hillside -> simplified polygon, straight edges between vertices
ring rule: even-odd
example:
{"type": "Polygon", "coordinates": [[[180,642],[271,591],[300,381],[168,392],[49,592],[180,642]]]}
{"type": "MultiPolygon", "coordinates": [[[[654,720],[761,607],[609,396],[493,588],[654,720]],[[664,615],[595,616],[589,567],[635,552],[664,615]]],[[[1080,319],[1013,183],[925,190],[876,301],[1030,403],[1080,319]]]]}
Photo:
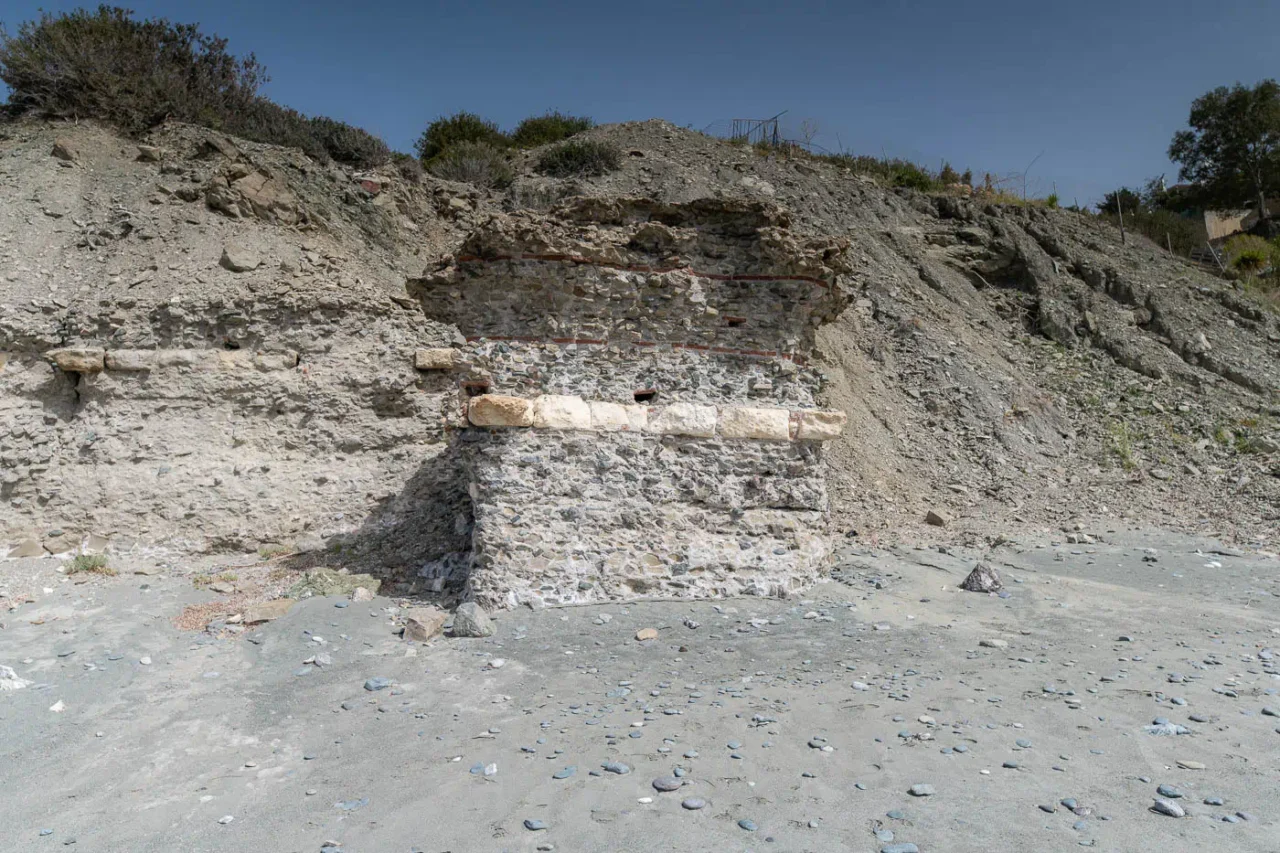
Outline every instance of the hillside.
{"type": "Polygon", "coordinates": [[[603,178],[561,180],[533,174],[534,152],[519,155],[519,176],[509,190],[489,191],[386,169],[369,174],[185,125],[165,125],[138,144],[97,126],[24,121],[0,127],[0,432],[8,436],[0,453],[0,544],[24,553],[67,550],[90,536],[119,548],[163,546],[196,550],[349,548],[390,568],[447,578],[468,550],[468,503],[462,478],[447,454],[456,384],[445,375],[414,370],[414,351],[456,342],[457,330],[426,320],[405,282],[446,263],[473,234],[498,227],[555,227],[579,197],[672,203],[748,201],[764,205],[795,239],[835,239],[845,246],[838,283],[853,306],[817,333],[823,404],[847,412],[850,427],[826,449],[834,534],[888,542],[917,536],[930,509],[951,519],[938,534],[979,544],[1041,526],[1096,534],[1131,523],[1266,542],[1280,517],[1280,322],[1241,291],[1139,239],[1124,247],[1117,231],[1079,214],[1036,207],[999,207],[884,188],[821,161],[770,157],[656,120],[589,130],[623,149],[622,169],[603,178]],[[151,352],[151,363],[80,373],[53,371],[44,354],[59,347],[151,352]]]}

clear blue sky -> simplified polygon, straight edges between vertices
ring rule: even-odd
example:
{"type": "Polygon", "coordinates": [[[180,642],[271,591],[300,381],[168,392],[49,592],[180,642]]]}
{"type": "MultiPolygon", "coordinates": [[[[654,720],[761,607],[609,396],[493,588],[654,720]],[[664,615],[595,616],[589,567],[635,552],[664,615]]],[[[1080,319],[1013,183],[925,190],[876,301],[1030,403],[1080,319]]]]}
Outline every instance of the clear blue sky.
{"type": "MultiPolygon", "coordinates": [[[[229,39],[234,52],[255,52],[272,74],[267,95],[301,111],[333,116],[371,130],[405,151],[430,119],[464,108],[506,125],[553,107],[608,122],[658,117],[700,129],[721,127],[733,117],[763,117],[787,110],[793,126],[811,117],[822,129],[815,142],[832,149],[906,157],[936,166],[945,158],[962,171],[1020,172],[1043,151],[1031,174],[1033,191],[1046,195],[1055,183],[1064,203],[1094,201],[1112,187],[1175,171],[1164,156],[1172,133],[1184,125],[1191,99],[1218,85],[1280,75],[1280,3],[1275,0],[1078,0],[1050,3],[1035,0],[779,2],[553,0],[505,2],[413,0],[276,2],[269,0],[134,1],[137,12],[196,23],[229,39]]],[[[85,4],[0,0],[0,19],[11,31],[42,8],[55,11],[85,4]]]]}

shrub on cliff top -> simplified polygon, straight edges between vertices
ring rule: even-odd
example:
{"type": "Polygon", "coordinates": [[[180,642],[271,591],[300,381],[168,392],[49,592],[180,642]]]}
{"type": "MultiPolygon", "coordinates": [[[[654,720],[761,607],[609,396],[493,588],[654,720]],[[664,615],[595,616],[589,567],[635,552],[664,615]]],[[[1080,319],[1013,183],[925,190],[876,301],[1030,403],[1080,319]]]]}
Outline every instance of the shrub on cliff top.
{"type": "Polygon", "coordinates": [[[255,141],[295,147],[320,160],[333,159],[365,168],[384,164],[391,154],[382,140],[352,125],[324,117],[311,118],[263,98],[257,92],[268,79],[265,69],[252,54],[239,59],[227,51],[227,39],[202,33],[195,24],[175,24],[164,18],[135,19],[129,10],[103,5],[92,11],[83,9],[61,14],[42,13],[40,19],[23,23],[14,35],[0,28],[0,78],[10,87],[9,110],[70,118],[95,118],[131,134],[141,133],[171,118],[218,129],[255,141]]]}
{"type": "Polygon", "coordinates": [[[436,176],[448,180],[470,183],[477,186],[492,188],[502,188],[510,185],[514,178],[514,172],[508,160],[506,151],[484,142],[462,142],[453,145],[431,161],[428,166],[429,171],[436,176]]]}
{"type": "Polygon", "coordinates": [[[592,140],[572,140],[550,148],[539,157],[536,164],[537,172],[554,177],[589,176],[600,176],[616,170],[620,167],[621,155],[617,147],[609,143],[592,140]]]}
{"type": "Polygon", "coordinates": [[[510,141],[493,122],[488,121],[475,114],[463,111],[447,117],[442,117],[429,124],[416,143],[416,152],[425,164],[440,156],[453,147],[465,143],[482,143],[496,149],[505,148],[510,141]]]}
{"type": "Polygon", "coordinates": [[[141,132],[171,117],[204,125],[245,108],[256,98],[259,87],[267,80],[265,70],[252,55],[239,59],[226,51],[227,40],[201,33],[196,25],[174,24],[163,18],[135,20],[129,10],[102,5],[95,11],[81,10],[55,15],[44,11],[38,20],[23,23],[14,35],[0,29],[0,78],[11,88],[10,104],[18,109],[37,111],[47,115],[103,119],[129,132],[141,132]]]}
{"type": "Polygon", "coordinates": [[[521,121],[511,135],[513,144],[521,148],[531,148],[562,141],[576,134],[594,127],[595,123],[591,118],[566,115],[558,112],[550,112],[544,115],[529,117],[521,121]]]}

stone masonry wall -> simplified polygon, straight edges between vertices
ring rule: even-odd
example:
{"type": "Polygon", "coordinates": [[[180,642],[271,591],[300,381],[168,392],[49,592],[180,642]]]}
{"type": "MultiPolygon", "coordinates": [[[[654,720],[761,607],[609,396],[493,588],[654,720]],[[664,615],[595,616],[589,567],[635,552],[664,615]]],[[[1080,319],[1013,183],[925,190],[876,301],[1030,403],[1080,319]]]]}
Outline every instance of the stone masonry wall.
{"type": "Polygon", "coordinates": [[[787,595],[815,582],[827,552],[821,533],[827,503],[816,444],[735,440],[621,432],[610,433],[472,429],[463,443],[467,469],[472,479],[475,522],[470,590],[477,600],[489,606],[508,607],[524,603],[554,604],[640,597],[707,597],[742,594],[787,595]]]}
{"type": "Polygon", "coordinates": [[[804,243],[786,229],[785,217],[766,206],[708,200],[685,206],[630,200],[574,202],[553,218],[495,217],[470,236],[459,253],[408,284],[429,319],[457,326],[466,341],[457,348],[420,353],[418,365],[452,372],[459,385],[458,423],[474,512],[468,594],[490,607],[572,603],[619,598],[790,594],[814,582],[826,564],[824,528],[827,503],[821,468],[821,442],[840,433],[845,416],[812,410],[822,375],[806,364],[816,329],[842,310],[843,246],[835,241],[804,243]]]}

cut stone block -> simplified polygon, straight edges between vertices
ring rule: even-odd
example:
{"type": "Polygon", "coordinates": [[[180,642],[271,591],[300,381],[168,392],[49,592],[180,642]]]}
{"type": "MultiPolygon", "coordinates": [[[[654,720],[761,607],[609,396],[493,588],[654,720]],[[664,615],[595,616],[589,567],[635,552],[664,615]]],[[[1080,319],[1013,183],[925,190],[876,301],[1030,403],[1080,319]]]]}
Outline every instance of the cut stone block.
{"type": "Polygon", "coordinates": [[[537,428],[566,430],[570,429],[587,430],[591,429],[592,423],[590,409],[587,403],[578,396],[552,395],[543,395],[534,399],[532,405],[533,426],[537,428]]]}
{"type": "Polygon", "coordinates": [[[783,409],[775,409],[740,407],[722,409],[720,413],[718,427],[719,434],[726,438],[790,440],[790,411],[783,409]]]}
{"type": "Polygon", "coordinates": [[[648,421],[648,407],[640,405],[627,405],[605,402],[593,402],[589,403],[592,428],[599,431],[643,431],[648,421]]]}
{"type": "Polygon", "coordinates": [[[507,396],[486,394],[470,399],[468,407],[468,419],[473,425],[480,426],[513,427],[528,427],[533,425],[532,405],[528,399],[507,396]]]}
{"type": "Polygon", "coordinates": [[[832,411],[804,411],[799,413],[799,421],[796,436],[796,440],[807,441],[825,441],[834,439],[840,436],[847,422],[847,416],[844,412],[832,411]]]}
{"type": "Polygon", "coordinates": [[[455,350],[448,348],[435,348],[431,349],[420,349],[415,352],[415,369],[420,370],[449,370],[454,367],[457,354],[455,350]]]}
{"type": "Polygon", "coordinates": [[[156,350],[112,350],[105,353],[105,365],[108,370],[124,372],[137,372],[150,371],[156,365],[156,350]]]}
{"type": "Polygon", "coordinates": [[[105,354],[103,348],[63,348],[48,351],[44,354],[60,369],[66,372],[85,373],[96,373],[103,370],[105,361],[105,354]]]}
{"type": "Polygon", "coordinates": [[[710,437],[715,435],[717,416],[716,407],[684,403],[675,403],[650,413],[646,430],[652,433],[701,437],[710,437]]]}

